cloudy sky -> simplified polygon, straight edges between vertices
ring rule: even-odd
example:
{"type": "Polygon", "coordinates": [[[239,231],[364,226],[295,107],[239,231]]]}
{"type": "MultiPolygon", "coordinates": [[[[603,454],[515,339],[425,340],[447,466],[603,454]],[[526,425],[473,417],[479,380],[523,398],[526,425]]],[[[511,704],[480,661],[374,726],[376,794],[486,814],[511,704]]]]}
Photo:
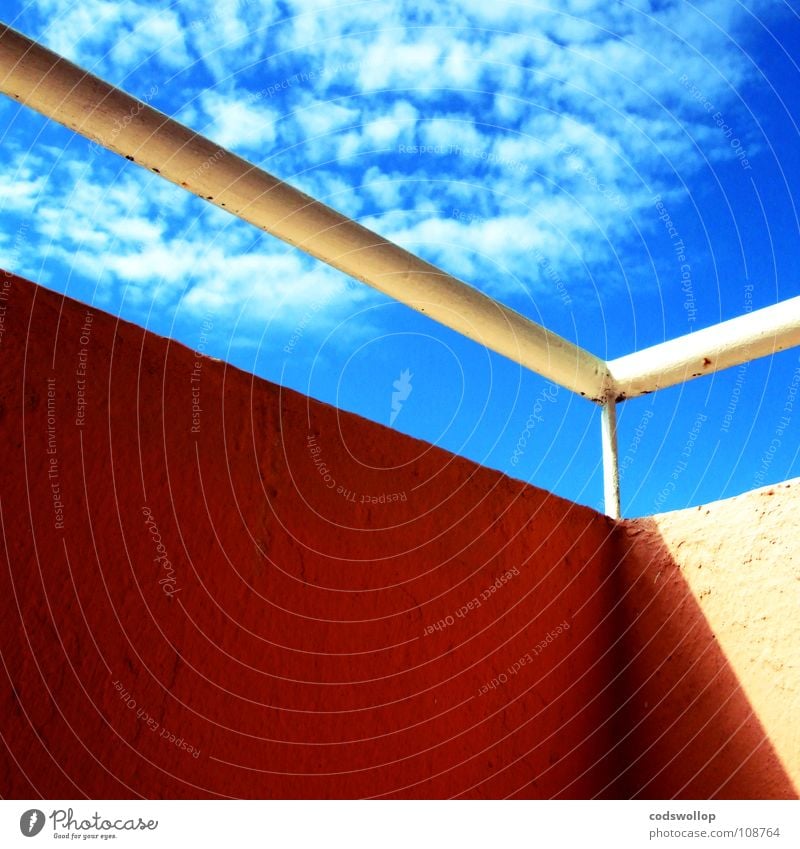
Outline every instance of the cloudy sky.
{"type": "MultiPolygon", "coordinates": [[[[321,0],[179,0],[172,4],[107,0],[11,2],[4,4],[5,22],[602,357],[615,357],[798,294],[798,217],[800,81],[800,24],[796,4],[779,0],[561,0],[550,2],[325,2],[321,0]]],[[[195,347],[206,335],[205,351],[268,378],[593,506],[601,505],[598,410],[550,384],[107,152],[5,99],[0,104],[0,266],[195,347]]],[[[800,474],[800,405],[790,410],[800,377],[797,351],[622,405],[620,429],[624,513],[644,514],[692,505],[800,474]]]]}

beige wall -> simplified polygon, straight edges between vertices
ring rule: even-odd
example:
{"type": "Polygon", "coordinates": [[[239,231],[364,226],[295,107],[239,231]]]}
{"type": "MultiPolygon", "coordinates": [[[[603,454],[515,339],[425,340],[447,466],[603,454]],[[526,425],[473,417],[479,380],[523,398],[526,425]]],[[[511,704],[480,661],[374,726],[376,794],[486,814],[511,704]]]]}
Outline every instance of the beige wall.
{"type": "Polygon", "coordinates": [[[680,793],[690,796],[792,796],[800,784],[800,560],[797,550],[797,518],[800,505],[800,481],[794,480],[706,506],[620,523],[624,578],[622,604],[627,625],[628,683],[631,700],[628,706],[629,751],[648,752],[634,769],[642,794],[660,797],[680,793]]]}

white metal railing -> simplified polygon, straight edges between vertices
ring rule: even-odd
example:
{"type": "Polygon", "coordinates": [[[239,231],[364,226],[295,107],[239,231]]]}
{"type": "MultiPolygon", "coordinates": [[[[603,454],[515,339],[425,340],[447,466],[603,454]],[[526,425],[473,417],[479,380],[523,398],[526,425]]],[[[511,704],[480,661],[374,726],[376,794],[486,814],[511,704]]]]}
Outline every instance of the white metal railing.
{"type": "Polygon", "coordinates": [[[605,511],[614,518],[620,515],[618,463],[616,440],[616,403],[748,361],[800,344],[800,297],[749,314],[609,362],[599,358],[291,186],[7,26],[0,25],[0,92],[271,234],[556,383],[601,405],[605,511]]]}

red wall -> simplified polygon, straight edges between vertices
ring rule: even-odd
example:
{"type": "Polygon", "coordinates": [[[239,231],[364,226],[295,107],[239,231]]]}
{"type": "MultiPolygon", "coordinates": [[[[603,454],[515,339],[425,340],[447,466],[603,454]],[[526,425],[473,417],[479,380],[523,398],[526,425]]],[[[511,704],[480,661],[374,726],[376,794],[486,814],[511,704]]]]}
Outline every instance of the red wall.
{"type": "Polygon", "coordinates": [[[251,376],[92,309],[88,308],[15,277],[1,283],[0,420],[5,450],[1,473],[0,642],[2,649],[0,792],[7,797],[407,797],[584,797],[626,795],[619,768],[617,615],[613,604],[615,551],[607,518],[415,440],[251,376]],[[461,617],[456,613],[482,594],[485,600],[461,617]]]}
{"type": "MultiPolygon", "coordinates": [[[[0,796],[17,798],[236,797],[563,797],[728,798],[795,797],[796,791],[770,741],[781,728],[763,727],[707,617],[717,616],[721,636],[734,654],[750,646],[725,556],[706,552],[707,526],[688,515],[620,523],[413,439],[243,373],[92,309],[21,280],[0,276],[0,421],[4,450],[0,476],[0,796]],[[727,602],[718,610],[698,598],[712,590],[727,602]]],[[[728,546],[746,553],[758,513],[719,507],[743,541],[728,546]]],[[[752,694],[762,687],[749,671],[752,694]]],[[[771,589],[782,595],[788,578],[771,589]]]]}

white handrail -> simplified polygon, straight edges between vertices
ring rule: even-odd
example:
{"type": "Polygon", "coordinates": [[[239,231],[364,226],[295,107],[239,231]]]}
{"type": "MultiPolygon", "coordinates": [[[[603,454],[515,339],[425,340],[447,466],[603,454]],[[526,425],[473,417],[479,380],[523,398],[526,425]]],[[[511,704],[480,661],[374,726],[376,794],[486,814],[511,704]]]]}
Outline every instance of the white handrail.
{"type": "Polygon", "coordinates": [[[608,389],[608,372],[604,361],[350,219],[72,63],[9,27],[0,30],[0,90],[5,94],[271,234],[535,372],[591,400],[601,400],[608,389]]]}
{"type": "Polygon", "coordinates": [[[798,296],[616,359],[607,363],[612,376],[616,401],[620,401],[635,397],[748,362],[800,344],[800,296],[798,296]]]}

